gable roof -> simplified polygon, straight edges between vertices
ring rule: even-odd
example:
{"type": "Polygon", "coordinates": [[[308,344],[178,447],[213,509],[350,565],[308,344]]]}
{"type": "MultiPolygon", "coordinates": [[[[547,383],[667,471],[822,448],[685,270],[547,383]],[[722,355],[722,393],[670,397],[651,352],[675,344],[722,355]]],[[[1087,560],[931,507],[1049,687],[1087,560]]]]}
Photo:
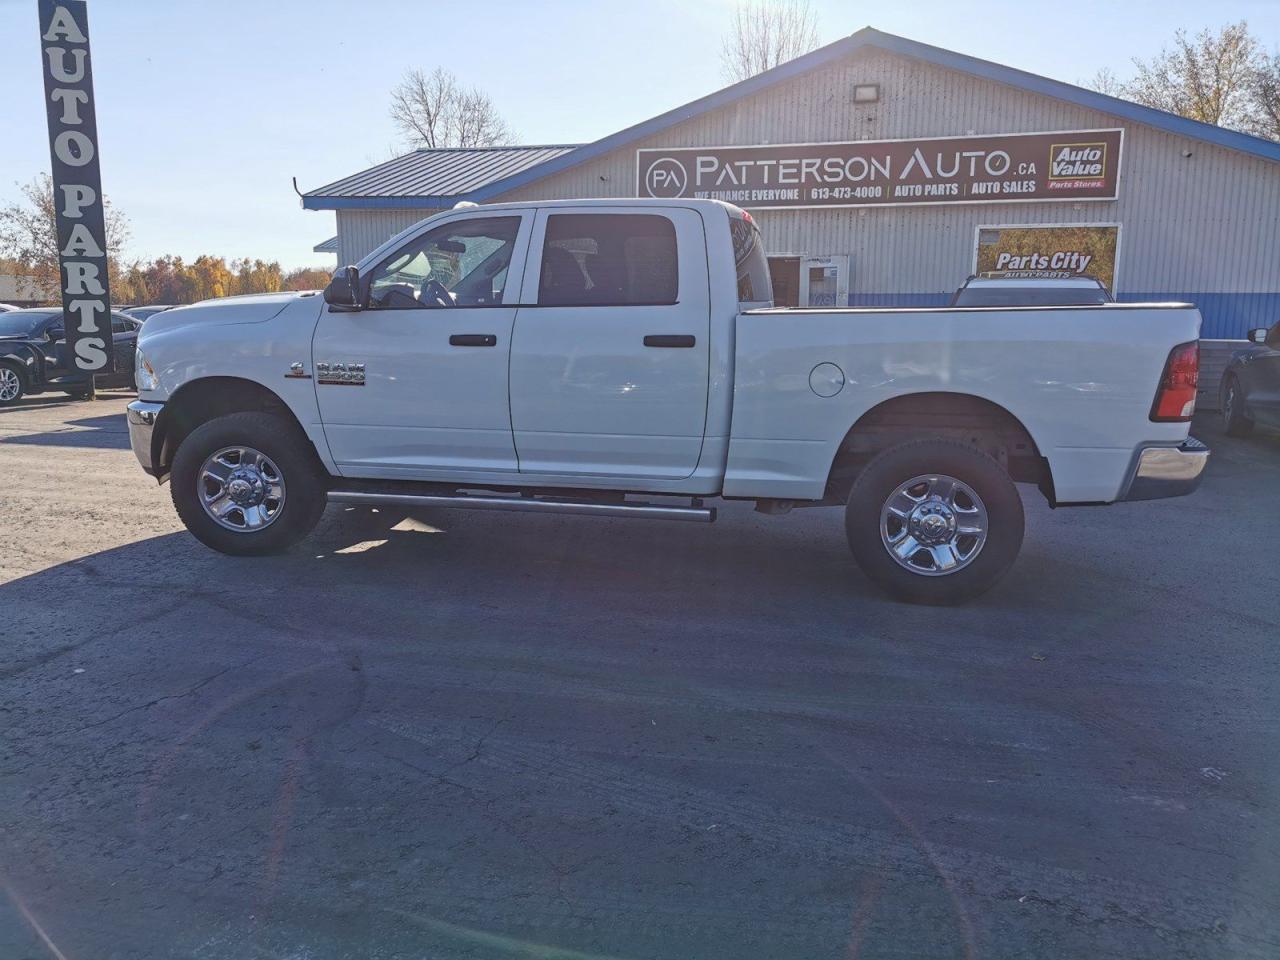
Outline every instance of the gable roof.
{"type": "Polygon", "coordinates": [[[303,194],[303,208],[311,209],[450,206],[494,182],[507,180],[526,170],[571,152],[579,145],[539,145],[477,148],[421,148],[303,194]]]}
{"type": "MultiPolygon", "coordinates": [[[[464,194],[453,195],[450,200],[484,201],[612,152],[659,133],[685,121],[732,104],[865,49],[873,48],[912,58],[1150,126],[1175,135],[1191,138],[1280,163],[1280,143],[1197,121],[1053,79],[866,27],[844,38],[764,72],[591,143],[575,147],[530,149],[560,149],[559,154],[488,179],[464,194]]],[[[311,206],[306,199],[329,189],[325,188],[304,195],[304,208],[331,209],[331,204],[311,206]]],[[[385,204],[391,206],[424,206],[416,197],[413,202],[385,204]]],[[[346,204],[352,206],[382,206],[366,201],[346,204]]],[[[347,181],[378,171],[376,167],[347,181]]]]}

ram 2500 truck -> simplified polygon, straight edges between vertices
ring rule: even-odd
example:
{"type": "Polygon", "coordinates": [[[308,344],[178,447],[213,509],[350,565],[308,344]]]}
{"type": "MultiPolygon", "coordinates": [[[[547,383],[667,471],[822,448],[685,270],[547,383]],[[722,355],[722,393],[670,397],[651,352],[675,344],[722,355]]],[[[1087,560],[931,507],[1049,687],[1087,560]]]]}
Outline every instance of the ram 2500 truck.
{"type": "Polygon", "coordinates": [[[1036,484],[1052,505],[1096,504],[1188,494],[1199,481],[1209,450],[1189,437],[1198,365],[1199,313],[1185,304],[909,309],[774,309],[762,237],[748,213],[715,201],[604,200],[504,204],[451,210],[417,224],[337,274],[324,293],[285,293],[215,300],[155,315],[142,330],[136,366],[139,398],[128,410],[132,446],[147,473],[170,482],[176,511],[198,540],[228,554],[261,554],[285,549],[312,530],[327,503],[442,506],[712,521],[710,498],[751,501],[769,515],[807,506],[842,505],[849,544],[865,574],[894,596],[919,603],[957,603],[988,589],[1011,567],[1024,537],[1023,507],[1015,483],[1036,484]]]}

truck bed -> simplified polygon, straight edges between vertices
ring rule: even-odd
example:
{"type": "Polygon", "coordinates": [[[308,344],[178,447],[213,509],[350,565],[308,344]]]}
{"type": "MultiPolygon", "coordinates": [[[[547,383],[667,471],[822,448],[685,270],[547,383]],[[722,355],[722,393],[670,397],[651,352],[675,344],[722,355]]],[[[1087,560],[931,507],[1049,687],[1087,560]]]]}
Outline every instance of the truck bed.
{"type": "MultiPolygon", "coordinates": [[[[1199,337],[1200,314],[1192,304],[1125,304],[1051,307],[760,309],[740,313],[736,324],[734,405],[725,493],[731,496],[771,495],[808,499],[821,498],[832,462],[848,431],[870,410],[895,397],[924,393],[948,393],[982,398],[1006,410],[1023,425],[1050,466],[1059,503],[1111,502],[1118,496],[1141,444],[1178,444],[1188,436],[1188,424],[1151,422],[1150,409],[1171,348],[1199,337]],[[821,363],[837,366],[845,383],[833,397],[818,396],[810,379],[821,363]]],[[[832,371],[824,367],[816,376],[830,378],[832,371]]]]}

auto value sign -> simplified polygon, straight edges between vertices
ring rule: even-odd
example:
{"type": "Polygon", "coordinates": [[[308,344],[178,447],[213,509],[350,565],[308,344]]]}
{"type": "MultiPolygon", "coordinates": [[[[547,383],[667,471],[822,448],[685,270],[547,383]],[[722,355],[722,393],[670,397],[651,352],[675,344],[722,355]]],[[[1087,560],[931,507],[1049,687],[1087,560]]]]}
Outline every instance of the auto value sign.
{"type": "Polygon", "coordinates": [[[1061,132],[758,146],[641,149],[637,153],[637,194],[660,198],[713,198],[752,208],[795,208],[1052,201],[1113,200],[1117,197],[1123,131],[1118,129],[1061,132]]]}
{"type": "Polygon", "coordinates": [[[54,190],[56,230],[59,251],[64,324],[72,361],[78,370],[95,375],[114,371],[103,206],[102,202],[86,8],[85,0],[39,0],[38,6],[54,190]]]}

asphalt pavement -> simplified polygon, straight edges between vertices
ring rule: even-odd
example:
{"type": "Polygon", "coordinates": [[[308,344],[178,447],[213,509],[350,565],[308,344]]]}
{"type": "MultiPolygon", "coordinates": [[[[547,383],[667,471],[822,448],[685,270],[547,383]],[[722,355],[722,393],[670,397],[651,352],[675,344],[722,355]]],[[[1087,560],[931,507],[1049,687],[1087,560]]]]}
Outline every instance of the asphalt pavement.
{"type": "Polygon", "coordinates": [[[879,595],[854,566],[836,508],[765,517],[732,503],[714,525],[431,510],[330,509],[313,537],[285,557],[237,560],[208,551],[180,528],[167,491],[141,472],[128,449],[121,394],[86,403],[38,397],[0,413],[0,957],[4,960],[553,958],[747,960],[758,958],[1277,958],[1280,950],[1280,436],[1226,439],[1210,419],[1194,431],[1215,449],[1202,490],[1183,500],[1051,511],[1027,488],[1027,540],[1013,572],[990,594],[958,610],[902,606],[879,595]]]}

